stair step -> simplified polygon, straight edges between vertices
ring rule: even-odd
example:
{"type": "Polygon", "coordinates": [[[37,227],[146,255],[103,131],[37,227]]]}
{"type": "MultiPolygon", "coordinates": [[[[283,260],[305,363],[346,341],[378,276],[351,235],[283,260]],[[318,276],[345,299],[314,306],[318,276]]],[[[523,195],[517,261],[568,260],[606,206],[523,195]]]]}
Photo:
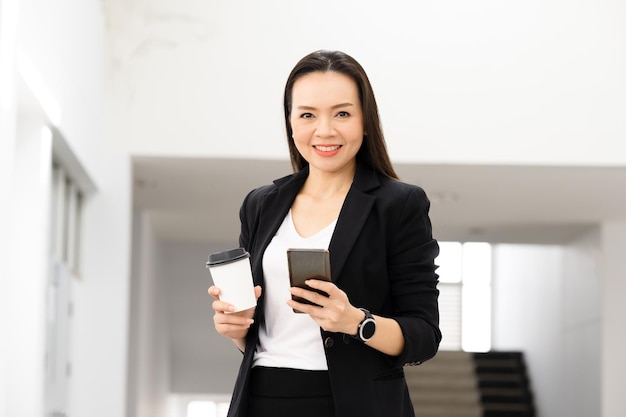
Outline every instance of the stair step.
{"type": "Polygon", "coordinates": [[[502,367],[513,368],[519,368],[524,366],[518,359],[497,359],[479,358],[475,358],[474,363],[478,366],[502,367]]]}
{"type": "Polygon", "coordinates": [[[519,361],[523,361],[523,356],[521,352],[501,351],[491,351],[493,352],[475,353],[472,354],[475,359],[515,359],[519,361]]]}
{"type": "Polygon", "coordinates": [[[442,373],[455,374],[459,373],[470,374],[475,374],[475,366],[470,362],[441,362],[439,363],[425,364],[414,368],[419,369],[419,374],[438,373],[442,373]]]}
{"type": "Polygon", "coordinates": [[[407,384],[409,389],[420,390],[431,388],[444,389],[461,389],[476,390],[477,386],[475,378],[471,377],[461,378],[445,378],[434,377],[430,379],[407,379],[407,384]]]}
{"type": "Polygon", "coordinates": [[[465,405],[458,407],[451,406],[443,404],[435,405],[426,405],[418,403],[413,404],[416,416],[425,417],[483,417],[483,413],[482,408],[478,405],[465,405]]]}
{"type": "Polygon", "coordinates": [[[526,389],[528,389],[528,381],[526,377],[522,375],[493,374],[492,374],[488,374],[484,375],[479,375],[477,384],[479,388],[483,389],[492,388],[526,389]]]}
{"type": "Polygon", "coordinates": [[[532,394],[529,390],[529,382],[526,374],[527,370],[521,352],[492,352],[482,353],[448,352],[441,351],[434,358],[417,367],[405,367],[405,375],[416,413],[419,417],[535,417],[532,394]]]}
{"type": "Polygon", "coordinates": [[[484,413],[484,417],[533,417],[535,414],[534,409],[531,405],[525,404],[518,404],[496,403],[487,403],[483,405],[484,413]]]}
{"type": "Polygon", "coordinates": [[[479,405],[481,401],[479,394],[476,390],[449,390],[445,391],[439,390],[431,390],[413,391],[412,400],[421,404],[435,404],[458,405],[479,405]]]}
{"type": "Polygon", "coordinates": [[[518,404],[527,404],[531,400],[531,396],[491,396],[481,395],[481,400],[483,404],[490,403],[497,403],[518,404]]]}

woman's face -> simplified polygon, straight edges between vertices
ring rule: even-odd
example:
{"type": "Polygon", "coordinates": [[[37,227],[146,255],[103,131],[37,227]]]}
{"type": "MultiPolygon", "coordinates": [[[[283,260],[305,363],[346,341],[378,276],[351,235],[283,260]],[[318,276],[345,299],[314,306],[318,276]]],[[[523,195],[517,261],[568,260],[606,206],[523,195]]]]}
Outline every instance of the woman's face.
{"type": "Polygon", "coordinates": [[[292,105],[290,120],[295,145],[302,156],[309,164],[311,170],[333,173],[354,171],[356,163],[356,155],[362,145],[364,130],[363,115],[356,83],[350,77],[337,72],[330,71],[326,72],[313,72],[296,79],[292,89],[292,105]]]}

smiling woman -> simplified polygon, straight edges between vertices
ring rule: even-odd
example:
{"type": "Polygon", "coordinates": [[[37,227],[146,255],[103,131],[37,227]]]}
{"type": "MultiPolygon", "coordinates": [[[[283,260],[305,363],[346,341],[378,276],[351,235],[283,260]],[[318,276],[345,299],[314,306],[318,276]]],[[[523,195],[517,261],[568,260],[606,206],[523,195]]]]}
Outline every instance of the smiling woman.
{"type": "Polygon", "coordinates": [[[438,252],[437,242],[433,239],[429,215],[429,202],[422,188],[399,181],[388,156],[372,88],[362,66],[351,57],[339,51],[316,51],[300,60],[289,75],[283,96],[287,137],[294,173],[254,190],[247,195],[240,209],[241,229],[239,242],[249,253],[258,302],[256,308],[234,313],[233,306],[220,299],[221,289],[212,285],[208,293],[213,297],[214,323],[218,333],[231,339],[244,355],[230,406],[228,417],[307,416],[323,417],[380,416],[410,417],[414,415],[403,372],[404,364],[416,365],[433,357],[437,351],[441,336],[438,325],[438,291],[434,260],[438,252]],[[293,248],[329,251],[331,282],[309,278],[303,287],[290,286],[287,253],[293,248]],[[294,301],[293,296],[309,302],[294,301]]]}

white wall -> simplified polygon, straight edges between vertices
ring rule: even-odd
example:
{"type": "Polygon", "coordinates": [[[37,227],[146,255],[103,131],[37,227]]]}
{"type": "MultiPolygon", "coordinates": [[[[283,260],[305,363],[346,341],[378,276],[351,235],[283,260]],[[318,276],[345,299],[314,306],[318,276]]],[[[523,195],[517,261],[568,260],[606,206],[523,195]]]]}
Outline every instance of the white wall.
{"type": "MultiPolygon", "coordinates": [[[[1,122],[2,206],[9,200],[8,209],[14,216],[2,211],[2,245],[12,248],[8,255],[15,262],[3,274],[1,302],[3,319],[0,325],[10,344],[2,356],[2,390],[1,413],[10,416],[43,415],[43,364],[45,348],[43,327],[45,302],[42,292],[48,276],[41,266],[47,256],[47,217],[31,216],[34,212],[45,212],[47,200],[46,187],[33,188],[31,177],[43,182],[49,170],[31,170],[37,148],[43,149],[45,144],[37,140],[31,141],[31,151],[24,153],[21,147],[25,143],[14,127],[30,117],[33,109],[29,103],[25,108],[17,104],[23,100],[4,88],[8,83],[17,86],[12,73],[18,69],[30,89],[40,100],[44,113],[37,116],[40,123],[47,119],[54,123],[74,154],[98,188],[97,194],[87,198],[83,215],[82,264],[81,280],[74,287],[74,311],[70,415],[121,416],[125,414],[128,291],[130,240],[130,166],[128,154],[113,149],[107,145],[103,109],[107,55],[104,17],[100,0],[78,1],[2,0],[2,70],[0,84],[3,88],[1,122]],[[26,188],[32,196],[22,199],[5,199],[5,193],[14,183],[20,190],[26,188]],[[6,41],[11,40],[10,25],[5,26],[5,18],[16,24],[15,40],[7,45],[6,41]],[[10,13],[5,14],[7,4],[19,6],[19,17],[10,13]],[[14,47],[20,58],[14,64],[7,55],[14,47]],[[9,234],[4,232],[5,225],[13,225],[16,232],[9,234]],[[13,170],[4,180],[4,173],[13,170]]],[[[33,132],[39,129],[30,121],[22,125],[33,132]]],[[[45,159],[50,163],[51,153],[45,159]]],[[[38,155],[36,163],[43,161],[38,155]]]]}
{"type": "MultiPolygon", "coordinates": [[[[539,417],[557,417],[565,415],[575,417],[602,416],[615,416],[620,415],[601,412],[600,394],[601,356],[602,344],[600,335],[601,317],[600,295],[602,288],[599,270],[600,258],[599,235],[597,230],[563,246],[499,245],[494,246],[493,348],[499,350],[519,350],[525,353],[539,417]]],[[[619,385],[620,381],[612,380],[619,385]]]]}
{"type": "Polygon", "coordinates": [[[149,214],[135,212],[133,220],[133,254],[131,284],[129,350],[128,399],[126,417],[165,417],[167,409],[166,399],[170,391],[169,373],[170,369],[170,329],[167,304],[169,297],[158,272],[162,252],[152,229],[149,214]]]}
{"type": "Polygon", "coordinates": [[[492,346],[494,350],[518,350],[524,353],[539,417],[558,417],[563,415],[564,394],[561,388],[566,382],[563,378],[564,364],[561,359],[561,350],[563,346],[563,296],[562,292],[563,272],[562,267],[563,251],[560,247],[508,245],[495,245],[494,249],[493,290],[493,311],[492,346]]]}
{"type": "Polygon", "coordinates": [[[236,247],[236,236],[233,242],[228,243],[174,242],[163,242],[160,249],[161,256],[157,264],[160,278],[165,284],[167,291],[166,303],[170,330],[169,342],[171,347],[170,361],[171,373],[171,392],[186,394],[193,393],[231,394],[242,355],[231,342],[218,334],[213,327],[211,303],[213,299],[206,293],[211,281],[205,265],[209,254],[215,252],[236,247]]]}
{"type": "Polygon", "coordinates": [[[589,165],[626,164],[626,154],[615,149],[626,133],[626,81],[626,29],[623,23],[626,14],[620,0],[533,0],[521,2],[445,0],[437,1],[342,2],[318,0],[313,8],[307,3],[276,0],[233,2],[183,1],[175,7],[164,2],[128,2],[110,1],[109,15],[115,24],[112,39],[115,84],[112,93],[118,125],[116,144],[137,154],[150,155],[274,158],[287,157],[281,111],[281,95],[285,79],[298,58],[319,48],[342,49],[363,62],[377,93],[392,158],[397,162],[589,165]]]}
{"type": "Polygon", "coordinates": [[[44,397],[43,385],[44,381],[45,357],[46,278],[49,264],[48,248],[49,188],[51,173],[51,137],[44,141],[40,134],[42,119],[25,114],[18,119],[13,178],[15,182],[9,199],[5,200],[12,209],[10,216],[11,221],[9,233],[11,244],[8,254],[11,261],[3,275],[8,282],[6,306],[9,324],[3,338],[8,344],[6,355],[2,359],[6,364],[7,379],[6,394],[6,415],[43,415],[44,397]]]}
{"type": "Polygon", "coordinates": [[[626,398],[624,392],[626,369],[626,359],[624,355],[626,344],[626,332],[624,332],[624,317],[626,317],[626,304],[623,299],[626,292],[626,231],[626,222],[615,221],[603,224],[601,228],[601,240],[603,249],[602,258],[602,264],[601,313],[602,320],[601,335],[601,363],[600,367],[601,377],[600,385],[601,391],[602,416],[613,417],[626,415],[626,398]]]}
{"type": "MultiPolygon", "coordinates": [[[[0,237],[0,263],[8,270],[11,266],[10,250],[11,246],[10,232],[11,224],[12,206],[7,203],[12,192],[13,176],[13,163],[15,152],[16,124],[16,102],[14,64],[14,57],[15,41],[17,30],[17,2],[10,0],[0,0],[0,92],[0,155],[0,237]]],[[[10,382],[8,376],[8,364],[9,347],[6,342],[0,342],[0,417],[6,414],[8,403],[7,388],[10,382]]],[[[0,334],[8,334],[11,323],[9,316],[9,277],[4,272],[0,274],[0,334]]]]}
{"type": "MultiPolygon", "coordinates": [[[[599,231],[596,230],[566,245],[563,257],[563,303],[562,307],[563,319],[563,345],[560,352],[564,367],[562,377],[565,382],[563,394],[567,400],[563,402],[563,410],[561,415],[580,417],[596,415],[609,417],[615,415],[601,412],[600,390],[602,349],[601,326],[601,294],[603,290],[601,267],[603,246],[600,241],[599,231]]],[[[623,383],[619,381],[615,381],[619,386],[623,383]]]]}

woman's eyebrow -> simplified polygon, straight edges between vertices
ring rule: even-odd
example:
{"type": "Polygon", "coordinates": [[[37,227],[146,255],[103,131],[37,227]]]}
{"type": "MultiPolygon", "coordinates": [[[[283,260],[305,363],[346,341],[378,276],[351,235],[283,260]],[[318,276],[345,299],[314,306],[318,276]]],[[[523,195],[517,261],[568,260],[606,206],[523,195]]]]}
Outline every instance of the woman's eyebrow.
{"type": "MultiPolygon", "coordinates": [[[[331,106],[331,109],[334,109],[344,107],[354,106],[354,104],[349,102],[344,102],[346,103],[342,103],[331,106]]],[[[300,105],[295,107],[298,109],[303,110],[313,110],[317,109],[315,107],[303,105],[300,105]]]]}

